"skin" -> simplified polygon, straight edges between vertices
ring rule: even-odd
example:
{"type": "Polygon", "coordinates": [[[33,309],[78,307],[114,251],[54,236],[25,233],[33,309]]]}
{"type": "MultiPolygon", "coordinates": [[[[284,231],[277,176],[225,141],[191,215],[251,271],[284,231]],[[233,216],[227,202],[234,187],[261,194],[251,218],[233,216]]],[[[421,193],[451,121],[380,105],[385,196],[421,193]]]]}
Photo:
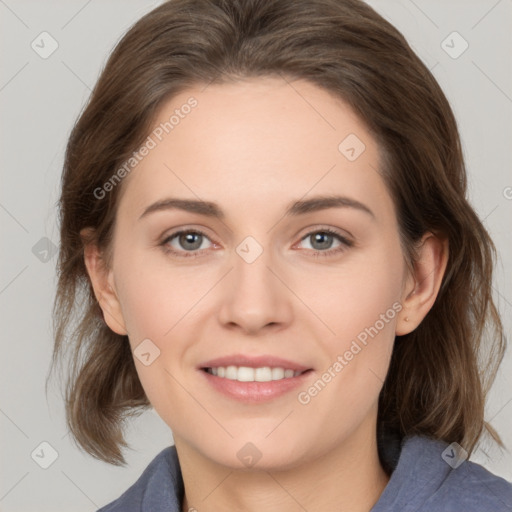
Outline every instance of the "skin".
{"type": "MultiPolygon", "coordinates": [[[[163,105],[154,126],[163,122],[193,94],[199,104],[137,166],[125,180],[117,214],[110,267],[104,263],[104,254],[91,242],[85,249],[85,262],[106,321],[114,332],[128,335],[132,350],[148,337],[161,353],[148,367],[135,358],[137,372],[151,404],[173,432],[185,485],[184,511],[193,506],[200,512],[237,510],[314,511],[337,510],[368,511],[375,504],[389,479],[378,461],[376,438],[377,401],[387,370],[395,337],[415,330],[434,303],[447,262],[447,242],[429,233],[424,236],[413,274],[408,270],[399,242],[398,226],[393,202],[379,173],[378,145],[348,105],[313,84],[267,77],[226,84],[193,87],[163,105]],[[277,355],[313,368],[306,385],[264,404],[241,403],[215,392],[197,368],[202,361],[235,353],[277,355]],[[372,326],[396,302],[402,308],[307,405],[300,404],[296,395],[315,382],[368,326],[372,326]],[[294,201],[329,194],[343,195],[365,204],[375,216],[351,207],[336,207],[297,216],[284,216],[285,208],[294,201]],[[149,205],[170,196],[216,202],[226,215],[222,220],[171,208],[140,217],[149,205]],[[179,228],[198,229],[207,234],[194,259],[166,253],[163,242],[179,228]],[[355,134],[367,147],[355,161],[349,161],[337,148],[348,134],[355,134]],[[254,238],[264,251],[253,263],[247,263],[235,250],[248,235],[254,238]],[[262,458],[252,467],[243,466],[236,453],[249,442],[254,443],[262,458]],[[316,242],[313,235],[328,227],[354,243],[349,248],[333,236],[331,246],[316,242]]],[[[191,249],[176,237],[166,245],[183,254],[191,249]]]]}

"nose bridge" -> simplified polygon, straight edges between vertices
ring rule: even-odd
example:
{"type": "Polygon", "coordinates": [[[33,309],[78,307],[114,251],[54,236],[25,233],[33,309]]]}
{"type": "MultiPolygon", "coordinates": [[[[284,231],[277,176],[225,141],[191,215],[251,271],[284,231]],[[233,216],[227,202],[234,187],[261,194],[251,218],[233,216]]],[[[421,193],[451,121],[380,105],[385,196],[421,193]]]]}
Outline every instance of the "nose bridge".
{"type": "Polygon", "coordinates": [[[268,268],[272,266],[271,249],[267,247],[265,250],[253,237],[247,237],[243,242],[238,245],[235,251],[236,255],[233,259],[234,269],[233,276],[235,287],[239,291],[244,295],[252,290],[254,295],[265,289],[269,290],[272,285],[269,278],[273,275],[268,268]]]}
{"type": "Polygon", "coordinates": [[[230,273],[230,281],[223,296],[220,319],[224,323],[235,323],[244,329],[253,331],[272,323],[285,323],[289,321],[291,313],[290,297],[283,285],[270,269],[273,265],[272,250],[264,247],[253,237],[247,236],[235,249],[232,260],[233,269],[230,273]]]}

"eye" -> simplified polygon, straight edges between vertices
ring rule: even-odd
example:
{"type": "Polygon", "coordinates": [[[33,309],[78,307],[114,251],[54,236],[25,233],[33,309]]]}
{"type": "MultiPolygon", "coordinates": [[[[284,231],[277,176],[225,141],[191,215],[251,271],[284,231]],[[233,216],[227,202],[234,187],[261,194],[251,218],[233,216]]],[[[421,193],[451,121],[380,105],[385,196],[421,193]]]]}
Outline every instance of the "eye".
{"type": "MultiPolygon", "coordinates": [[[[178,257],[197,257],[202,255],[204,251],[215,245],[206,234],[198,230],[181,230],[167,236],[160,244],[166,252],[170,253],[178,257]],[[205,241],[209,241],[212,245],[209,247],[204,245],[205,241]]],[[[300,243],[306,241],[310,242],[310,248],[313,252],[312,256],[331,256],[341,252],[354,245],[352,242],[336,231],[329,228],[323,228],[318,230],[310,232],[301,239],[300,243]],[[332,248],[337,241],[338,245],[332,248]]]]}
{"type": "Polygon", "coordinates": [[[310,232],[306,236],[301,239],[301,242],[306,241],[310,243],[311,248],[314,252],[313,256],[329,256],[336,254],[345,250],[349,247],[353,246],[353,243],[345,237],[336,231],[329,228],[323,228],[323,229],[310,232]],[[338,245],[332,248],[334,242],[338,242],[338,245]]]}
{"type": "Polygon", "coordinates": [[[205,240],[209,240],[206,234],[196,230],[180,230],[166,237],[161,244],[167,252],[169,252],[180,257],[195,257],[201,254],[199,250],[208,249],[204,245],[205,240]]]}

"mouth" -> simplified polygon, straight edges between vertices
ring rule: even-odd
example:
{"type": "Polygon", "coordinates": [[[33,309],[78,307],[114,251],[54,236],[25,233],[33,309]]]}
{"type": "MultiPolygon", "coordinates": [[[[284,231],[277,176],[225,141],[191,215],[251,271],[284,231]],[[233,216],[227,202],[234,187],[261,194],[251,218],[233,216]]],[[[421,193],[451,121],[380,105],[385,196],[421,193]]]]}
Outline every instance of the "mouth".
{"type": "Polygon", "coordinates": [[[268,382],[297,377],[310,370],[299,371],[290,368],[265,366],[256,368],[244,366],[237,366],[232,365],[228,366],[208,367],[201,369],[211,375],[230,380],[235,380],[239,382],[268,382]]]}
{"type": "Polygon", "coordinates": [[[287,393],[304,383],[314,369],[280,358],[269,356],[250,357],[241,355],[235,355],[209,361],[199,366],[199,369],[213,389],[224,395],[242,402],[253,403],[271,400],[287,393]]]}

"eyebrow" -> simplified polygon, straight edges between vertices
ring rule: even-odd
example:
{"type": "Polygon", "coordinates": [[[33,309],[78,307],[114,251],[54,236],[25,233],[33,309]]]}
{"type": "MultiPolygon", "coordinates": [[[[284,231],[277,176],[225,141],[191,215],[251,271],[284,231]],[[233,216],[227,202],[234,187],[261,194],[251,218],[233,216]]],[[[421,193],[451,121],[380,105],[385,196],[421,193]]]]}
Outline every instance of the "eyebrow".
{"type": "MultiPolygon", "coordinates": [[[[305,200],[299,200],[292,203],[288,206],[285,212],[285,216],[296,216],[332,208],[352,208],[363,212],[375,219],[375,215],[369,207],[362,203],[354,199],[343,196],[331,196],[318,196],[305,200]]],[[[225,219],[225,214],[216,203],[200,200],[173,198],[167,198],[158,201],[148,206],[140,216],[139,220],[154,212],[176,209],[182,210],[187,212],[194,213],[221,220],[225,219]]]]}

